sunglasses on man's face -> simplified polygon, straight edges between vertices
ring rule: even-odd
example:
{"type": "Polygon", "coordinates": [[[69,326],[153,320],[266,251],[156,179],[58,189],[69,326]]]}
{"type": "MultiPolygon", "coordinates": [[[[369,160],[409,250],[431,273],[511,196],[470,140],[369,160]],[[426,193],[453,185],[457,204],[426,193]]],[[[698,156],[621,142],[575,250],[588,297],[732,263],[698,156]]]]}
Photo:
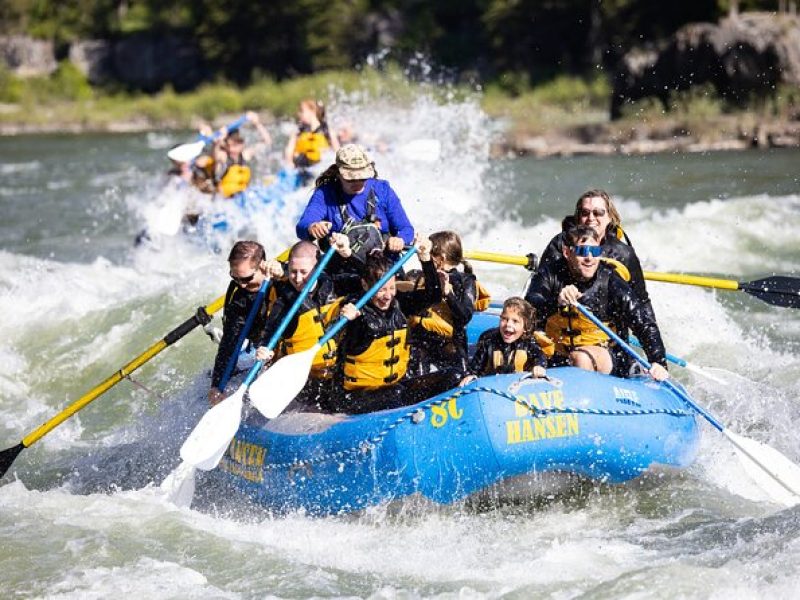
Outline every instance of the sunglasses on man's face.
{"type": "Polygon", "coordinates": [[[597,257],[601,256],[602,252],[602,247],[598,246],[586,245],[576,245],[573,249],[574,254],[579,257],[597,257]]]}
{"type": "Polygon", "coordinates": [[[255,270],[253,273],[248,276],[240,277],[235,276],[232,274],[230,274],[231,279],[236,283],[240,285],[244,285],[251,282],[255,277],[257,273],[255,270]]]}
{"type": "Polygon", "coordinates": [[[579,209],[579,216],[582,218],[588,218],[593,215],[596,218],[600,218],[605,216],[607,211],[604,209],[579,209]]]}

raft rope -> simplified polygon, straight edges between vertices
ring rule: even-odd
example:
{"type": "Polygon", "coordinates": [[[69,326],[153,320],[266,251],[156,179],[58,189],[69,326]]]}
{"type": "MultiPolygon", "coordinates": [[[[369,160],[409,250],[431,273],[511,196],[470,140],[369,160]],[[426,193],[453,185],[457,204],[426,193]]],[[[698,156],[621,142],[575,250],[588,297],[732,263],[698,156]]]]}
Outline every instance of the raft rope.
{"type": "Polygon", "coordinates": [[[461,389],[445,398],[428,401],[414,406],[412,410],[400,416],[373,436],[364,440],[357,446],[307,459],[288,462],[264,464],[263,470],[300,468],[328,461],[340,460],[365,454],[377,448],[387,435],[407,420],[418,425],[425,417],[425,411],[435,406],[439,406],[465,395],[482,392],[495,395],[521,405],[531,412],[532,417],[536,418],[552,414],[584,414],[606,416],[623,416],[665,415],[677,417],[695,416],[693,411],[663,408],[614,410],[570,407],[558,408],[538,408],[523,398],[498,389],[479,386],[461,389]]]}

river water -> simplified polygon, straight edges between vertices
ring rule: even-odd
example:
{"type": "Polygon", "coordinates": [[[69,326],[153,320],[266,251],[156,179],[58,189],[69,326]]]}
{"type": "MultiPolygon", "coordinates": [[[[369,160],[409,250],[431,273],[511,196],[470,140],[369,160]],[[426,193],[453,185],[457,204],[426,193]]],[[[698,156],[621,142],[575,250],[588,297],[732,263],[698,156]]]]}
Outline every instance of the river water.
{"type": "MultiPolygon", "coordinates": [[[[683,473],[621,487],[589,486],[562,497],[483,508],[467,505],[425,510],[379,507],[361,515],[340,517],[274,516],[199,485],[193,508],[178,508],[159,494],[158,484],[178,462],[177,448],[202,413],[215,346],[196,331],[145,366],[20,455],[0,485],[0,596],[63,598],[257,598],[348,597],[527,598],[793,598],[800,587],[800,508],[784,509],[765,500],[747,478],[721,435],[705,425],[698,461],[683,473]]],[[[178,236],[154,235],[153,243],[134,248],[132,239],[164,205],[164,151],[181,136],[152,133],[131,135],[36,136],[0,139],[0,446],[7,448],[144,350],[226,288],[225,258],[178,236]]],[[[584,189],[605,187],[617,200],[628,232],[646,269],[715,275],[745,281],[776,273],[800,277],[800,152],[794,150],[631,157],[488,160],[489,122],[471,102],[440,106],[423,98],[406,110],[372,105],[348,116],[357,126],[398,144],[432,136],[445,142],[440,160],[405,161],[390,152],[376,157],[380,175],[392,181],[417,227],[428,233],[445,227],[459,230],[468,248],[511,253],[540,252],[584,189]]],[[[729,428],[767,443],[800,463],[800,436],[793,427],[800,417],[800,311],[772,306],[744,294],[653,282],[648,285],[669,351],[710,369],[726,386],[674,367],[672,373],[729,428]]],[[[292,218],[309,193],[302,191],[252,223],[252,231],[273,253],[292,242],[292,218]]],[[[520,268],[480,264],[475,269],[498,298],[521,290],[526,275],[520,268]]],[[[259,177],[275,164],[262,156],[259,177]]]]}

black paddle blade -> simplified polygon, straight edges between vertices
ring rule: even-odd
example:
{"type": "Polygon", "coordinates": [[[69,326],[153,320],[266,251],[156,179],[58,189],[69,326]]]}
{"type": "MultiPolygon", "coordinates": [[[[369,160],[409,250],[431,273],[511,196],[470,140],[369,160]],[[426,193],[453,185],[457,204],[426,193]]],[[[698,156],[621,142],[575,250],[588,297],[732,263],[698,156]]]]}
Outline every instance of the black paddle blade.
{"type": "Polygon", "coordinates": [[[0,452],[0,478],[4,476],[6,472],[19,454],[25,447],[21,442],[17,445],[0,452]]]}
{"type": "Polygon", "coordinates": [[[783,276],[773,276],[752,282],[739,284],[740,289],[770,304],[783,307],[800,308],[800,278],[795,278],[783,276]]]}

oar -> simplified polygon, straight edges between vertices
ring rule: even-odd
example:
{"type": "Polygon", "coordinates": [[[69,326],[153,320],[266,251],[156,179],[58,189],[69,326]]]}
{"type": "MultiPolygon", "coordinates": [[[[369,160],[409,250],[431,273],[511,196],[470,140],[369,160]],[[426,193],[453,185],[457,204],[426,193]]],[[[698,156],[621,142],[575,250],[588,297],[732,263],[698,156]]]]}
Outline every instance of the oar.
{"type": "Polygon", "coordinates": [[[251,329],[271,282],[269,279],[265,279],[262,283],[250,309],[244,325],[239,333],[233,352],[229,358],[217,389],[223,393],[231,377],[246,338],[251,329]]]}
{"type": "MultiPolygon", "coordinates": [[[[177,162],[190,162],[199,156],[205,146],[208,142],[216,140],[220,136],[220,132],[216,131],[213,135],[209,136],[198,135],[197,140],[193,142],[176,146],[167,152],[168,158],[177,162]]],[[[244,115],[239,118],[225,127],[226,131],[230,132],[239,128],[247,120],[244,115]]]]}
{"type": "MultiPolygon", "coordinates": [[[[730,280],[690,275],[644,271],[644,278],[651,281],[655,281],[690,285],[735,291],[742,291],[758,298],[767,303],[777,306],[785,307],[800,308],[800,278],[784,276],[773,276],[750,282],[738,282],[734,280],[730,280]]],[[[463,254],[467,259],[513,265],[524,266],[530,270],[535,269],[535,255],[530,254],[525,256],[475,251],[467,251],[463,254]]]]}
{"type": "MultiPolygon", "coordinates": [[[[257,360],[258,368],[251,369],[243,383],[235,393],[210,409],[203,417],[182,446],[180,453],[183,461],[203,470],[209,470],[216,467],[241,423],[241,414],[244,398],[248,388],[264,363],[257,360]]],[[[270,351],[274,348],[282,334],[301,306],[303,301],[315,284],[336,250],[332,245],[317,265],[293,304],[266,345],[270,351]]]]}
{"type": "MultiPolygon", "coordinates": [[[[304,351],[284,356],[256,380],[250,390],[250,401],[266,418],[276,418],[302,389],[306,382],[316,353],[346,325],[348,321],[343,315],[315,345],[304,351]]],[[[413,246],[354,304],[359,311],[389,280],[417,250],[417,246],[413,246]]]]}
{"type": "MultiPolygon", "coordinates": [[[[689,362],[682,358],[666,352],[665,356],[668,361],[673,363],[695,373],[705,377],[721,385],[729,385],[729,382],[718,377],[710,373],[706,368],[689,362]]],[[[639,348],[642,348],[641,343],[633,336],[629,336],[628,341],[633,345],[639,348]]]]}
{"type": "MultiPolygon", "coordinates": [[[[745,469],[756,484],[776,501],[787,506],[793,506],[800,503],[800,467],[776,450],[763,443],[743,437],[728,430],[707,411],[696,403],[686,392],[669,380],[660,382],[703,417],[729,440],[739,453],[739,457],[745,469]]],[[[579,303],[575,306],[599,328],[645,368],[649,370],[651,366],[647,360],[639,355],[625,342],[585,307],[579,303]]]]}
{"type": "Polygon", "coordinates": [[[145,351],[59,413],[23,438],[19,444],[0,452],[0,478],[4,475],[16,458],[24,449],[29,447],[71,416],[83,408],[116,384],[150,360],[168,346],[176,342],[199,325],[204,325],[210,322],[210,316],[222,308],[224,301],[223,295],[206,306],[197,309],[197,313],[171,331],[145,351]]]}
{"type": "Polygon", "coordinates": [[[675,283],[735,291],[742,291],[772,305],[784,307],[800,308],[800,278],[781,276],[773,276],[749,282],[743,282],[699,276],[644,271],[645,279],[662,282],[675,283]]]}

